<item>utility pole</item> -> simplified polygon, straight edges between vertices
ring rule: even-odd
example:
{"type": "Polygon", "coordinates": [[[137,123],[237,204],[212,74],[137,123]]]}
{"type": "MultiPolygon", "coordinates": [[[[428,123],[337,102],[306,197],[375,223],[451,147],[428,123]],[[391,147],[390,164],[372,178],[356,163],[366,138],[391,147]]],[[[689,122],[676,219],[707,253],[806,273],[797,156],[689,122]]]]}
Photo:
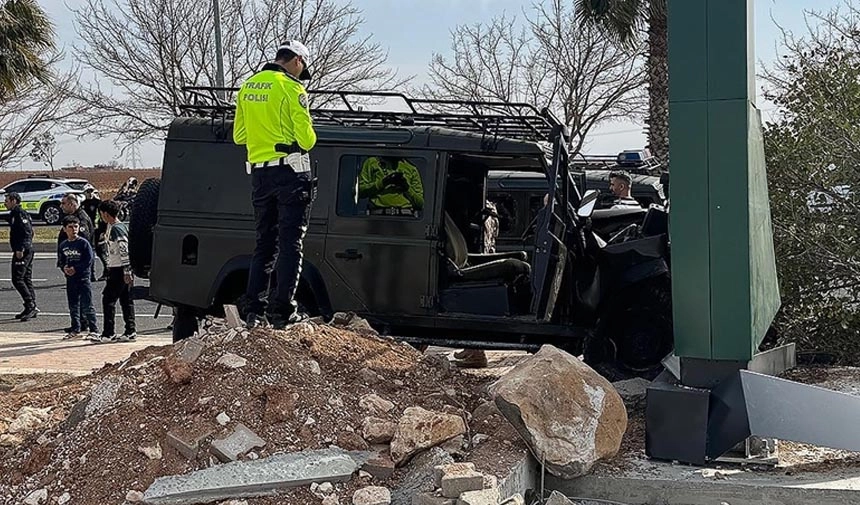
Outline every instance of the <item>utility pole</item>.
{"type": "MultiPolygon", "coordinates": [[[[222,50],[220,9],[219,0],[213,0],[215,37],[216,55],[216,87],[220,88],[224,88],[223,48],[222,50]]],[[[226,100],[224,90],[219,90],[217,95],[220,100],[226,100]]]]}

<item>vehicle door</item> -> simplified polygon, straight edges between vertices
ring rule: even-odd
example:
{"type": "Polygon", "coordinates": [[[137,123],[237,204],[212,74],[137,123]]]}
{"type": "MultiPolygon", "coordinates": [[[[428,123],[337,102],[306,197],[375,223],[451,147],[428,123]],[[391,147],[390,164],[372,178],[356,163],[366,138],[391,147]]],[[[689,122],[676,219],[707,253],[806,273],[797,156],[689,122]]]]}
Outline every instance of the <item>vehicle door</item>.
{"type": "Polygon", "coordinates": [[[32,214],[38,214],[42,203],[51,195],[51,191],[53,184],[49,181],[33,180],[24,182],[24,187],[21,193],[22,200],[21,205],[24,210],[32,214]]]}
{"type": "Polygon", "coordinates": [[[434,281],[438,275],[438,228],[434,225],[437,153],[424,151],[363,148],[344,148],[335,158],[337,178],[336,193],[330,206],[325,248],[324,275],[334,311],[346,310],[381,315],[429,316],[433,314],[436,286],[434,281]],[[404,173],[408,188],[400,187],[386,177],[393,171],[404,173]],[[330,285],[333,278],[337,285],[330,285]]]}

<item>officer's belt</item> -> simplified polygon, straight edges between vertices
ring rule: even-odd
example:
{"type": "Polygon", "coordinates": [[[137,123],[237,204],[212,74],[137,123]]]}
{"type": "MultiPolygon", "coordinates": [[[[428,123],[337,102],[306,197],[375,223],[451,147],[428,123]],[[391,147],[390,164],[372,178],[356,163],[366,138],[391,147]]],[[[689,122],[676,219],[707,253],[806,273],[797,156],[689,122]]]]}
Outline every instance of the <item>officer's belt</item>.
{"type": "Polygon", "coordinates": [[[249,163],[250,168],[263,168],[273,166],[290,166],[287,161],[287,157],[283,157],[278,159],[262,162],[253,163],[249,163]]]}
{"type": "Polygon", "coordinates": [[[390,207],[388,208],[383,208],[369,209],[368,211],[370,215],[381,215],[404,216],[408,216],[412,217],[415,216],[415,211],[410,208],[402,208],[390,207]]]}

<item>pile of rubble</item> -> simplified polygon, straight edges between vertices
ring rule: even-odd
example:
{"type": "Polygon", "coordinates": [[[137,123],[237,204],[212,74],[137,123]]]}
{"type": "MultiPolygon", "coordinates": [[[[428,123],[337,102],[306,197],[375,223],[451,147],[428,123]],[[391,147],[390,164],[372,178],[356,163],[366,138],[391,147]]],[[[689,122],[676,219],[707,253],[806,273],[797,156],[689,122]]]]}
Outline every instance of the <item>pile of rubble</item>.
{"type": "Polygon", "coordinates": [[[469,375],[451,368],[446,355],[423,355],[408,345],[378,335],[362,319],[340,314],[330,326],[317,320],[280,331],[242,328],[233,312],[225,320],[209,319],[197,336],[171,346],[147,348],[86,378],[73,380],[49,390],[11,394],[21,406],[0,425],[0,503],[51,504],[174,503],[373,505],[467,505],[517,503],[518,497],[501,496],[497,482],[531,450],[555,474],[569,477],[587,472],[595,461],[616,452],[627,423],[622,402],[611,386],[575,358],[548,346],[500,379],[469,375]]]}

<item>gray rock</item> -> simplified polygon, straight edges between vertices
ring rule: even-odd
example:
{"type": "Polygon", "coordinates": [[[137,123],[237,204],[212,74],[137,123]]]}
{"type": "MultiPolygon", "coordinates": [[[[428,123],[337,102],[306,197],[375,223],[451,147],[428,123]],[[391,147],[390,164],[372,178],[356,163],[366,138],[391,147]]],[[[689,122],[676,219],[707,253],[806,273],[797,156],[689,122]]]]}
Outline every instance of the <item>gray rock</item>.
{"type": "Polygon", "coordinates": [[[384,487],[376,486],[369,486],[356,490],[353,495],[352,500],[352,505],[391,505],[391,495],[390,490],[384,487]]]}
{"type": "Polygon", "coordinates": [[[64,492],[59,498],[58,496],[57,503],[59,505],[64,505],[70,501],[71,497],[70,493],[66,492],[64,492]]]}
{"type": "Polygon", "coordinates": [[[622,399],[625,405],[630,408],[636,408],[642,406],[645,399],[647,387],[651,384],[648,380],[641,378],[635,378],[611,383],[622,399]]]}
{"type": "Polygon", "coordinates": [[[28,380],[20,383],[14,386],[11,390],[12,393],[23,393],[31,391],[38,386],[38,382],[35,380],[28,380]]]}
{"type": "Polygon", "coordinates": [[[193,364],[199,357],[205,348],[205,343],[200,339],[196,337],[192,337],[181,341],[176,345],[180,358],[186,363],[193,364]]]}
{"type": "Polygon", "coordinates": [[[155,447],[138,447],[137,449],[141,454],[145,455],[148,459],[153,460],[162,460],[162,450],[160,444],[156,443],[155,447]]]}
{"type": "Polygon", "coordinates": [[[88,395],[74,405],[71,409],[65,420],[61,423],[60,428],[63,432],[68,432],[72,431],[86,418],[86,414],[91,397],[88,395]]]}
{"type": "Polygon", "coordinates": [[[90,392],[90,400],[87,404],[85,410],[85,417],[88,418],[96,414],[107,410],[114,406],[120,389],[124,382],[124,379],[120,377],[110,377],[93,386],[90,392]]]}
{"type": "Polygon", "coordinates": [[[210,449],[217,458],[223,462],[235,461],[241,455],[255,448],[261,448],[265,446],[266,442],[249,429],[243,423],[238,423],[231,435],[224,439],[212,441],[210,449]]]}
{"type": "Polygon", "coordinates": [[[500,500],[500,494],[498,488],[492,488],[482,490],[468,491],[461,494],[457,502],[458,505],[497,505],[500,500]]]}
{"type": "Polygon", "coordinates": [[[40,505],[47,502],[48,497],[48,493],[47,489],[43,488],[32,492],[24,499],[24,505],[40,505]]]}
{"type": "Polygon", "coordinates": [[[212,435],[212,430],[204,430],[204,431],[189,435],[179,433],[171,431],[167,433],[166,438],[167,445],[175,449],[188,459],[192,460],[196,458],[199,450],[199,445],[202,440],[212,435]]]}
{"type": "Polygon", "coordinates": [[[326,450],[284,454],[254,461],[233,462],[185,474],[158,478],[147,490],[144,496],[146,503],[152,505],[188,505],[229,499],[272,495],[286,488],[306,486],[313,482],[347,482],[359,465],[348,453],[338,450],[326,450]]]}
{"type": "Polygon", "coordinates": [[[398,424],[390,449],[391,456],[396,465],[401,465],[414,455],[428,448],[436,446],[466,432],[466,425],[461,417],[454,415],[429,411],[419,407],[411,407],[406,409],[398,424]]]}
{"type": "Polygon", "coordinates": [[[368,442],[372,444],[381,444],[390,442],[393,438],[398,424],[388,420],[375,417],[367,417],[362,421],[361,433],[362,437],[368,442]]]}
{"type": "Polygon", "coordinates": [[[370,385],[374,385],[382,381],[382,377],[372,370],[368,368],[362,368],[357,374],[359,379],[364,383],[370,385]]]}
{"type": "Polygon", "coordinates": [[[373,393],[362,396],[359,400],[359,406],[373,415],[379,416],[389,412],[394,408],[394,404],[374,393],[373,393]]]}
{"type": "Polygon", "coordinates": [[[219,425],[223,426],[227,425],[230,422],[231,418],[224,412],[220,412],[216,417],[216,421],[219,425]]]}
{"type": "Polygon", "coordinates": [[[234,305],[224,305],[225,319],[229,328],[241,328],[243,324],[238,308],[234,305]]]}
{"type": "Polygon", "coordinates": [[[243,367],[247,365],[247,360],[242,357],[232,353],[226,353],[217,360],[216,364],[230,368],[235,369],[243,367]]]}
{"type": "Polygon", "coordinates": [[[446,498],[434,492],[423,492],[415,495],[412,501],[412,505],[456,505],[457,500],[446,498]]]}
{"type": "Polygon", "coordinates": [[[440,481],[440,487],[442,492],[442,496],[448,498],[457,498],[463,493],[470,491],[476,491],[484,489],[484,475],[472,469],[458,467],[455,465],[442,466],[442,473],[440,481]]]}

